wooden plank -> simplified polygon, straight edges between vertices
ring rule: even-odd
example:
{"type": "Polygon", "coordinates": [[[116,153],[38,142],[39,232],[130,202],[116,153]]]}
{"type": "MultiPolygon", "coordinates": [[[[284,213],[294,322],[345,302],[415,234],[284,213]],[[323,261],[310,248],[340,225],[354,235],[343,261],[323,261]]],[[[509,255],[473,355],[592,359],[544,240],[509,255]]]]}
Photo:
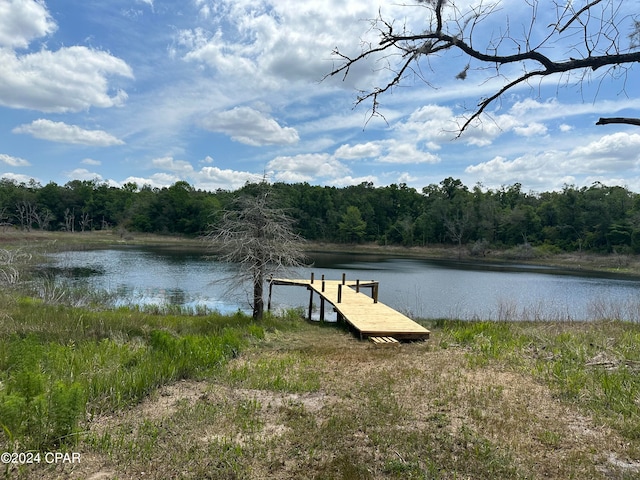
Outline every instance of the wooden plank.
{"type": "Polygon", "coordinates": [[[377,293],[378,281],[367,282],[332,280],[314,281],[298,279],[279,279],[271,279],[271,284],[280,285],[292,285],[305,286],[333,305],[335,311],[363,336],[374,337],[390,337],[394,339],[429,339],[430,331],[399,312],[388,306],[375,300],[362,292],[357,292],[351,288],[357,285],[361,288],[370,286],[373,294],[377,293]]]}

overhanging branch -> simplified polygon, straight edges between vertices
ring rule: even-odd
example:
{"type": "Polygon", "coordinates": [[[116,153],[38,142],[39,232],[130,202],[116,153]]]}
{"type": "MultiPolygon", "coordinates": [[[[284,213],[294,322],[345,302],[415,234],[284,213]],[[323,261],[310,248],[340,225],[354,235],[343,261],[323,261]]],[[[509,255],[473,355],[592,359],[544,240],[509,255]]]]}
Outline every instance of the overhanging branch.
{"type": "Polygon", "coordinates": [[[619,124],[628,124],[638,126],[640,126],[640,119],[638,118],[610,117],[612,118],[600,118],[596,124],[596,125],[619,124]]]}

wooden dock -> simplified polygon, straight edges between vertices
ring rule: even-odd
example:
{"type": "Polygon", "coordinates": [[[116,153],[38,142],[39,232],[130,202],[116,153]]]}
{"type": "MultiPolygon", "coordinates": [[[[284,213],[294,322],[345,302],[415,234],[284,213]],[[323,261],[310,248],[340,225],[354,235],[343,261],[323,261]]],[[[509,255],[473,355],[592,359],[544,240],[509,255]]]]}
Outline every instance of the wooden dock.
{"type": "Polygon", "coordinates": [[[274,278],[270,280],[269,291],[269,307],[270,309],[272,288],[276,285],[305,286],[310,293],[308,316],[310,320],[314,302],[314,295],[318,295],[320,302],[320,320],[325,321],[326,306],[328,302],[337,314],[337,319],[346,321],[357,332],[361,338],[371,338],[374,343],[383,343],[392,344],[396,340],[419,340],[429,338],[430,331],[394,309],[378,301],[379,284],[375,281],[346,281],[344,274],[342,280],[325,280],[324,275],[321,280],[314,279],[313,273],[310,279],[294,279],[274,278]],[[362,292],[366,289],[370,289],[371,297],[362,292]]]}

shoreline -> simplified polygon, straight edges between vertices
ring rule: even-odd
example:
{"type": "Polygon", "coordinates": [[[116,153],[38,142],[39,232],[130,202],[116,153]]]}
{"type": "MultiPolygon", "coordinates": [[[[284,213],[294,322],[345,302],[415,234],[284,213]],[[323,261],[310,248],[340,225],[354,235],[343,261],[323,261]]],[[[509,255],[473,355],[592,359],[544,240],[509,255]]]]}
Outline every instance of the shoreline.
{"type": "MultiPolygon", "coordinates": [[[[500,250],[490,250],[484,255],[470,255],[468,247],[460,249],[456,245],[446,246],[442,245],[415,247],[405,247],[397,245],[380,245],[372,243],[350,244],[338,244],[322,242],[307,242],[302,249],[306,252],[331,253],[362,255],[374,255],[458,262],[473,265],[485,264],[498,265],[525,265],[535,267],[548,267],[584,273],[597,273],[629,277],[640,277],[640,256],[631,254],[599,254],[582,252],[560,253],[542,253],[534,247],[524,255],[516,249],[500,250]]],[[[91,248],[103,248],[132,246],[141,247],[147,246],[160,249],[206,251],[207,246],[203,238],[127,232],[124,236],[112,231],[69,232],[15,231],[0,231],[0,249],[4,246],[23,246],[29,244],[41,245],[45,248],[56,250],[81,250],[91,248]]]]}

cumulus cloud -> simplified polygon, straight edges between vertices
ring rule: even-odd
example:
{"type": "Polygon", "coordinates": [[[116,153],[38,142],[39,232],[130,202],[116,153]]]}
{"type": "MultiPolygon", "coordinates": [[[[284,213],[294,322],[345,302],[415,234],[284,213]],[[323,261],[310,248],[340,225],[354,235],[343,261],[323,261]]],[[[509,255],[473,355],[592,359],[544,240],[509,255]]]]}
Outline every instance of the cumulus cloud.
{"type": "Polygon", "coordinates": [[[49,35],[55,31],[57,27],[46,8],[43,2],[31,0],[4,0],[0,2],[0,47],[19,48],[26,48],[33,39],[49,35]]]}
{"type": "Polygon", "coordinates": [[[431,163],[431,164],[440,162],[440,159],[437,155],[419,150],[415,144],[405,143],[394,141],[386,141],[387,151],[386,155],[380,157],[376,160],[381,163],[400,164],[414,164],[431,163]]]}
{"type": "Polygon", "coordinates": [[[235,141],[253,146],[274,145],[286,145],[298,142],[299,138],[297,131],[293,128],[280,126],[274,119],[250,107],[236,107],[227,111],[211,114],[206,118],[202,120],[202,126],[206,129],[215,132],[223,133],[231,137],[235,141]]]}
{"type": "MultiPolygon", "coordinates": [[[[122,182],[136,182],[139,186],[148,185],[157,188],[168,187],[181,180],[186,181],[198,189],[207,190],[214,190],[218,189],[233,190],[240,188],[247,182],[253,182],[261,180],[261,175],[249,172],[230,169],[223,169],[216,166],[204,166],[199,170],[195,170],[190,162],[174,159],[171,155],[154,159],[150,162],[152,167],[164,170],[163,172],[157,172],[147,178],[137,177],[130,177],[122,182]]],[[[214,161],[208,156],[198,163],[209,165],[214,161]]]]}
{"type": "Polygon", "coordinates": [[[121,105],[128,97],[122,89],[110,89],[108,79],[113,76],[133,79],[132,70],[124,61],[106,52],[81,46],[66,47],[53,51],[44,48],[32,53],[18,54],[15,49],[28,47],[36,38],[45,37],[53,33],[58,28],[47,10],[44,2],[29,0],[5,0],[0,3],[0,96],[0,105],[15,108],[31,109],[46,112],[61,112],[78,111],[94,107],[111,107],[121,105]]]}
{"type": "Polygon", "coordinates": [[[156,167],[171,171],[176,173],[180,173],[184,175],[188,175],[194,172],[193,166],[189,162],[181,160],[176,160],[170,156],[154,159],[152,161],[152,165],[156,167]]]}
{"type": "Polygon", "coordinates": [[[208,190],[224,189],[225,190],[234,190],[239,188],[247,182],[255,182],[261,179],[260,175],[254,173],[229,169],[223,169],[213,166],[211,167],[204,167],[194,175],[194,181],[197,188],[208,190]]]}
{"type": "Polygon", "coordinates": [[[545,135],[548,131],[547,127],[543,124],[537,122],[533,122],[523,126],[514,126],[514,132],[518,135],[526,137],[530,137],[534,136],[545,135]]]}
{"type": "Polygon", "coordinates": [[[38,119],[29,124],[24,124],[17,127],[12,130],[13,133],[33,135],[33,137],[60,143],[79,144],[103,147],[125,144],[123,141],[101,130],[89,130],[83,129],[75,125],[69,125],[63,122],[55,122],[45,119],[38,119]]]}
{"type": "Polygon", "coordinates": [[[36,183],[43,184],[38,178],[32,176],[21,174],[17,174],[10,172],[6,172],[1,174],[0,173],[0,178],[8,179],[15,182],[19,184],[21,183],[28,184],[32,181],[36,183]]]}
{"type": "Polygon", "coordinates": [[[4,65],[0,72],[0,105],[16,108],[24,108],[48,112],[60,112],[79,111],[93,106],[105,108],[122,105],[127,98],[127,94],[123,90],[110,91],[107,78],[114,75],[133,79],[132,70],[124,61],[102,51],[95,50],[82,46],[74,46],[54,51],[41,50],[35,53],[19,56],[7,49],[0,49],[0,64],[4,65]]]}
{"type": "Polygon", "coordinates": [[[121,182],[117,182],[121,185],[129,183],[135,183],[140,188],[147,186],[154,188],[159,188],[168,187],[174,184],[178,181],[182,180],[180,177],[165,173],[155,173],[148,177],[144,177],[130,176],[126,178],[121,182]]]}
{"type": "Polygon", "coordinates": [[[345,144],[339,147],[334,154],[336,158],[340,158],[349,160],[378,157],[382,152],[382,145],[378,142],[368,142],[366,143],[353,145],[345,144]]]}
{"type": "MultiPolygon", "coordinates": [[[[326,74],[330,66],[330,52],[341,43],[340,50],[350,56],[359,53],[358,43],[350,40],[361,38],[364,42],[367,37],[367,25],[359,20],[376,17],[378,7],[366,2],[346,0],[337,5],[332,2],[285,2],[269,0],[261,2],[251,2],[232,0],[194,0],[201,17],[207,21],[208,29],[200,27],[176,31],[172,54],[181,56],[185,61],[195,62],[221,74],[220,78],[256,89],[280,89],[283,83],[305,85],[309,82],[319,82],[326,74]]],[[[354,65],[348,78],[330,78],[325,80],[322,86],[351,88],[385,72],[372,66],[375,59],[371,58],[354,65]]],[[[369,31],[372,41],[375,34],[369,31]]]]}
{"type": "Polygon", "coordinates": [[[640,134],[630,134],[622,132],[604,136],[599,139],[584,146],[580,146],[571,151],[571,156],[594,160],[610,165],[614,162],[623,162],[636,161],[640,160],[640,134]]]}
{"type": "Polygon", "coordinates": [[[377,177],[373,175],[370,175],[355,177],[348,175],[347,176],[339,177],[330,179],[327,183],[331,185],[331,186],[342,187],[354,185],[359,185],[362,183],[373,183],[374,185],[379,183],[377,177]]]}
{"type": "Polygon", "coordinates": [[[99,173],[91,172],[89,170],[82,168],[78,168],[71,171],[64,173],[68,178],[74,180],[93,180],[102,181],[102,177],[99,173]]]}
{"type": "Polygon", "coordinates": [[[488,161],[469,166],[465,169],[466,173],[471,174],[488,186],[495,186],[516,181],[535,187],[550,188],[560,188],[563,184],[576,182],[591,183],[598,180],[604,183],[620,174],[628,176],[630,172],[636,172],[640,166],[640,134],[618,133],[604,136],[586,145],[568,150],[550,150],[522,155],[510,160],[500,155],[488,161]]]}
{"type": "Polygon", "coordinates": [[[30,163],[26,160],[18,157],[14,157],[6,154],[0,154],[0,162],[4,163],[10,166],[17,167],[23,167],[30,166],[30,163]]]}
{"type": "Polygon", "coordinates": [[[309,182],[319,178],[331,178],[344,176],[349,173],[349,169],[329,154],[302,154],[294,156],[281,156],[277,157],[268,163],[267,168],[274,171],[276,180],[287,182],[309,182]]]}

